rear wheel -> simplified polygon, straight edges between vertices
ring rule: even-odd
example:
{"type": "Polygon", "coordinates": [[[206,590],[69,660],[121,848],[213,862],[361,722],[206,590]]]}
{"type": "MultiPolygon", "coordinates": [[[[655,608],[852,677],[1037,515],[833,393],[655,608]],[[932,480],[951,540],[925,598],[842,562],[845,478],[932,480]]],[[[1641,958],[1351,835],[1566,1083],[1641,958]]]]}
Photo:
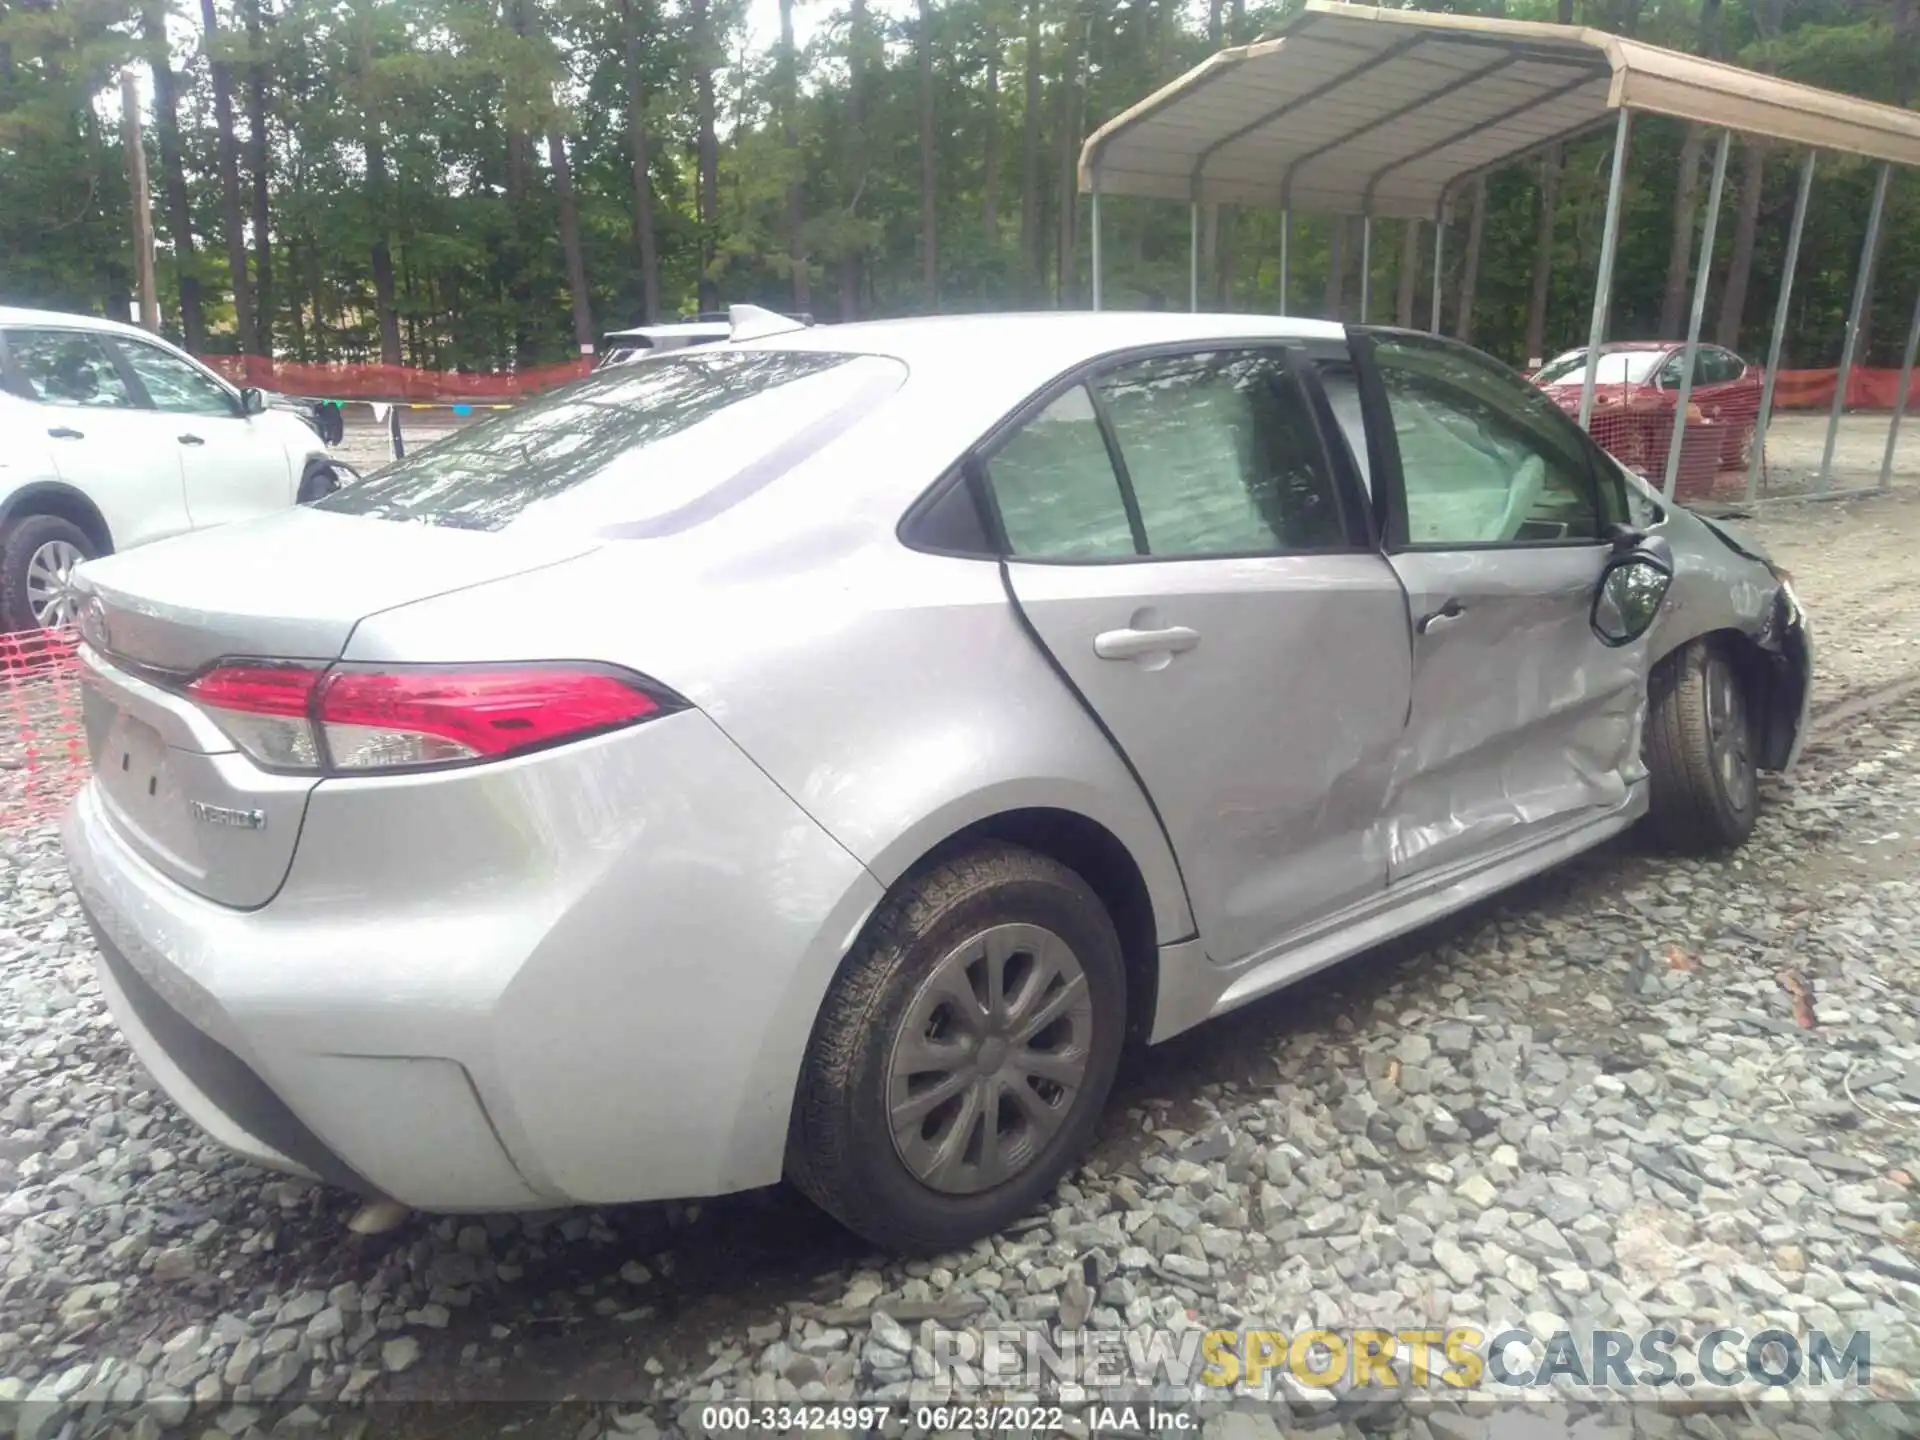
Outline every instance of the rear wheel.
{"type": "Polygon", "coordinates": [[[27,515],[0,532],[0,629],[11,631],[68,627],[78,620],[70,583],[74,567],[94,554],[93,544],[83,531],[65,519],[51,515],[27,515]]]}
{"type": "Polygon", "coordinates": [[[881,907],[837,976],[815,1025],[798,1091],[789,1140],[788,1175],[800,1189],[857,1234],[890,1250],[929,1252],[951,1249],[995,1231],[1033,1208],[1083,1152],[1093,1134],[1117,1067],[1125,1024],[1125,978],[1118,936],[1105,908],[1080,876],[1046,856],[996,843],[961,854],[912,877],[881,907]]]}
{"type": "Polygon", "coordinates": [[[1707,853],[1736,846],[1748,839],[1757,818],[1758,790],[1751,711],[1737,667],[1724,648],[1701,638],[1664,658],[1650,674],[1646,748],[1651,787],[1649,823],[1656,837],[1669,848],[1686,853],[1707,853]]]}

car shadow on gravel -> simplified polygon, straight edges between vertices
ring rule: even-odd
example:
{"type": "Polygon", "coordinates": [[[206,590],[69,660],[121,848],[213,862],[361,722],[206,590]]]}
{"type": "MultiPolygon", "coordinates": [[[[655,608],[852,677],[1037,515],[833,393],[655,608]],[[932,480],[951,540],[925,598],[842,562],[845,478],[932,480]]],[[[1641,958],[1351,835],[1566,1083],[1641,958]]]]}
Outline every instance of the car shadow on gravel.
{"type": "MultiPolygon", "coordinates": [[[[888,1260],[821,1213],[788,1186],[691,1205],[642,1205],[590,1211],[594,1244],[574,1246],[478,1301],[420,1366],[383,1386],[382,1397],[556,1402],[575,1397],[637,1404],[653,1397],[655,1375],[698,1375],[714,1361],[712,1337],[783,1322],[794,1302],[831,1305],[845,1293],[854,1271],[884,1267],[888,1260]],[[631,1308],[608,1313],[622,1268],[637,1259],[655,1273],[631,1308]],[[467,1343],[502,1358],[497,1371],[476,1371],[460,1354],[467,1343]],[[506,1317],[515,1320],[511,1348],[495,1326],[506,1317]]],[[[1323,1032],[1364,1016],[1415,968],[1455,963],[1448,954],[1471,948],[1486,925],[1542,911],[1605,907],[1656,858],[1631,834],[1488,900],[1347,960],[1302,983],[1129,1057],[1089,1161],[1107,1171],[1132,1168],[1148,1150],[1164,1148],[1166,1129],[1192,1130],[1218,1117],[1201,1099],[1210,1086],[1257,1087],[1278,1077],[1276,1053],[1290,1036],[1323,1032]]],[[[1043,1222],[1039,1213],[1012,1233],[1043,1222]]]]}

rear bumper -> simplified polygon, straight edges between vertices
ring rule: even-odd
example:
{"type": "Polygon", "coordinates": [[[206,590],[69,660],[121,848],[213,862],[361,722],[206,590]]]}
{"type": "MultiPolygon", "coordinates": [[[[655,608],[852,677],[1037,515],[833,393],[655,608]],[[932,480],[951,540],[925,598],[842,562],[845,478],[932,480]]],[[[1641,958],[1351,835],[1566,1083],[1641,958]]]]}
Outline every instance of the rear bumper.
{"type": "Polygon", "coordinates": [[[215,1139],[257,1162],[438,1211],[490,1210],[708,1195],[770,1183],[780,1176],[790,1100],[812,1020],[839,959],[880,894],[880,885],[696,711],[479,771],[323,783],[314,790],[288,879],[270,905],[244,912],[205,900],[158,872],[127,846],[92,786],[78,800],[63,832],[76,890],[100,941],[102,986],[130,1045],[176,1102],[215,1139]]]}

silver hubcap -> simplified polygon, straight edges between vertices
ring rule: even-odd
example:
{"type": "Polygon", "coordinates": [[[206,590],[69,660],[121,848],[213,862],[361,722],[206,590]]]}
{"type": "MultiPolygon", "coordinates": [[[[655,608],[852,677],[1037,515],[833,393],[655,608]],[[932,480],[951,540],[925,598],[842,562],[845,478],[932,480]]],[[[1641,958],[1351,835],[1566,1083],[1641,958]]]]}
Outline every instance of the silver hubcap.
{"type": "Polygon", "coordinates": [[[37,623],[44,628],[65,628],[74,622],[76,611],[71,583],[72,570],[86,558],[77,546],[62,540],[44,542],[31,555],[27,564],[26,587],[28,606],[37,623]]]}
{"type": "Polygon", "coordinates": [[[1722,659],[1709,664],[1705,680],[1708,739],[1711,761],[1720,779],[1725,797],[1734,809],[1743,812],[1751,806],[1755,787],[1748,719],[1734,675],[1722,659]]]}
{"type": "Polygon", "coordinates": [[[1087,1076],[1092,1040],[1092,1007],[1085,972],[1065,940],[1043,928],[1024,923],[991,927],[956,947],[941,959],[913,997],[891,1050],[887,1101],[895,1151],[913,1175],[933,1190],[967,1195],[1001,1184],[1029,1167],[1069,1114],[1087,1076]]]}

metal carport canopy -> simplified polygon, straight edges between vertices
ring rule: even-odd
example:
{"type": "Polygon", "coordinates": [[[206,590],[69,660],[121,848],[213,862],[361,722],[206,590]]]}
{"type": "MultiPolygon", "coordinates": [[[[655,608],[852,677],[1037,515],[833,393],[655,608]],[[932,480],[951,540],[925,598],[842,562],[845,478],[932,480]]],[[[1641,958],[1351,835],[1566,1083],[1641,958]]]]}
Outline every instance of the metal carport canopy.
{"type": "Polygon", "coordinates": [[[1600,125],[1619,109],[1658,113],[1784,142],[1906,165],[1920,164],[1920,114],[1794,83],[1591,29],[1307,0],[1306,9],[1273,38],[1220,52],[1101,127],[1082,146],[1079,189],[1096,193],[1406,218],[1432,219],[1457,181],[1600,125]]]}

